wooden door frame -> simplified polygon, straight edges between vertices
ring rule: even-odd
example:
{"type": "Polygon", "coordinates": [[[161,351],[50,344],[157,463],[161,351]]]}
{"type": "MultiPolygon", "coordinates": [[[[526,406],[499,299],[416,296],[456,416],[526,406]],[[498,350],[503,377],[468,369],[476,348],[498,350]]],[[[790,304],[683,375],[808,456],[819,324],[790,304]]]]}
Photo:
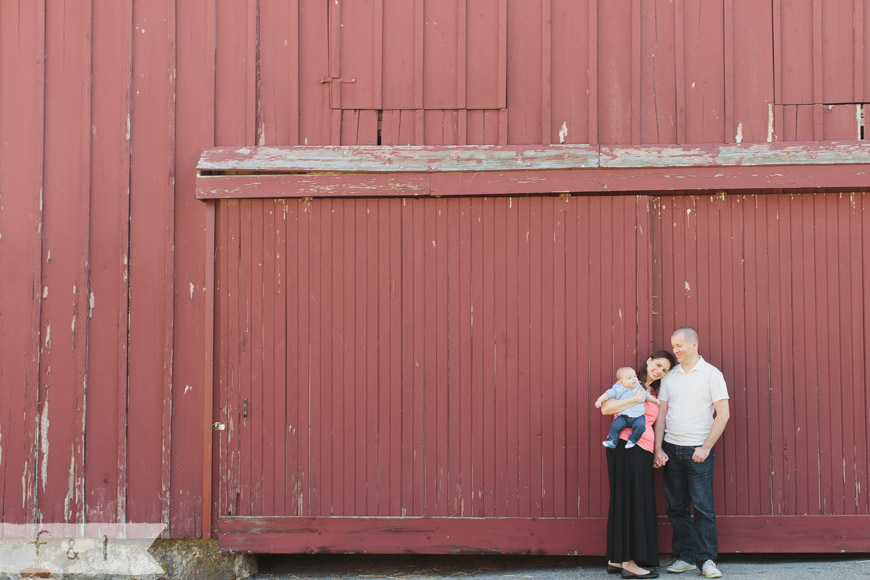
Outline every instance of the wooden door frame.
{"type": "MultiPolygon", "coordinates": [[[[783,189],[808,192],[869,191],[870,145],[863,141],[831,141],[781,144],[707,144],[664,147],[660,146],[441,146],[222,147],[206,150],[198,163],[196,198],[209,202],[206,214],[206,303],[203,430],[202,536],[213,538],[213,439],[216,227],[215,220],[217,199],[336,197],[404,197],[557,194],[617,195],[638,193],[755,191],[761,193],[779,193],[783,189]]],[[[859,547],[870,545],[870,533],[865,531],[867,516],[821,516],[739,517],[728,518],[758,550],[780,551],[762,542],[764,529],[785,517],[791,520],[796,534],[814,533],[820,524],[841,527],[848,521],[848,537],[859,547]]],[[[817,552],[844,549],[816,542],[817,552]]],[[[280,524],[261,517],[264,530],[280,524]]],[[[390,531],[402,527],[401,520],[390,519],[390,531]]]]}

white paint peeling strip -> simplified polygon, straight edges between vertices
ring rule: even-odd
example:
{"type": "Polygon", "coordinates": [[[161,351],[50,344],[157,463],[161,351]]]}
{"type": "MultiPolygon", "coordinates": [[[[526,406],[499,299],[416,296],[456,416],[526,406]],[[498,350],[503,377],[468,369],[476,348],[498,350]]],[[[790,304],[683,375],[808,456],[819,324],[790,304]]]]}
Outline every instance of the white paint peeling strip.
{"type": "Polygon", "coordinates": [[[74,492],[75,478],[75,454],[74,443],[71,443],[71,450],[69,470],[68,481],[68,489],[64,501],[64,510],[65,520],[69,521],[71,517],[71,512],[70,505],[72,502],[74,492]]]}
{"type": "Polygon", "coordinates": [[[75,313],[72,317],[71,326],[71,330],[74,336],[75,332],[76,320],[76,316],[75,313]]]}
{"type": "Polygon", "coordinates": [[[88,317],[91,318],[92,316],[93,311],[95,303],[95,296],[93,291],[91,291],[89,297],[89,312],[88,317]]]}
{"type": "Polygon", "coordinates": [[[49,453],[49,441],[48,437],[49,427],[49,419],[48,415],[49,409],[49,402],[47,398],[46,399],[40,421],[40,449],[42,457],[42,464],[40,472],[41,482],[43,491],[45,491],[47,480],[47,468],[49,453]]]}
{"type": "Polygon", "coordinates": [[[195,287],[194,283],[191,282],[189,283],[190,299],[193,300],[194,293],[195,287]]]}
{"type": "Polygon", "coordinates": [[[186,385],[184,391],[184,393],[185,395],[192,390],[193,387],[190,385],[186,385]]]}
{"type": "Polygon", "coordinates": [[[46,330],[45,344],[45,348],[51,348],[51,326],[52,325],[48,324],[46,330]]]}
{"type": "Polygon", "coordinates": [[[769,143],[773,141],[774,131],[774,112],[773,103],[768,103],[768,121],[767,142],[769,143]]]}
{"type": "Polygon", "coordinates": [[[688,281],[685,281],[685,289],[686,295],[690,295],[691,291],[691,287],[688,281]]]}
{"type": "Polygon", "coordinates": [[[740,144],[743,140],[743,129],[742,122],[738,123],[737,132],[735,138],[736,143],[740,144]]]}
{"type": "Polygon", "coordinates": [[[560,144],[563,144],[568,134],[567,121],[563,121],[559,133],[559,140],[560,144]]]}
{"type": "Polygon", "coordinates": [[[48,285],[43,288],[42,300],[47,299],[49,291],[48,285]]]}

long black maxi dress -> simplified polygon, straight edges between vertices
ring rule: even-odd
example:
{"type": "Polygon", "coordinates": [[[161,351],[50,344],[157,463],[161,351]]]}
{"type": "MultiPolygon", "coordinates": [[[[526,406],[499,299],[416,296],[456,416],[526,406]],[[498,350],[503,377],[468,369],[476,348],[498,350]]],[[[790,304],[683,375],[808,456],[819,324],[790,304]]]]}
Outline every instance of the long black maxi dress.
{"type": "MultiPolygon", "coordinates": [[[[655,498],[653,478],[653,453],[638,445],[630,449],[625,449],[626,440],[620,439],[615,449],[607,449],[606,454],[609,478],[610,496],[607,530],[607,561],[618,563],[633,560],[640,566],[649,567],[658,566],[658,551],[655,498]]],[[[645,402],[647,434],[653,429],[653,424],[658,414],[658,406],[645,402]]]]}

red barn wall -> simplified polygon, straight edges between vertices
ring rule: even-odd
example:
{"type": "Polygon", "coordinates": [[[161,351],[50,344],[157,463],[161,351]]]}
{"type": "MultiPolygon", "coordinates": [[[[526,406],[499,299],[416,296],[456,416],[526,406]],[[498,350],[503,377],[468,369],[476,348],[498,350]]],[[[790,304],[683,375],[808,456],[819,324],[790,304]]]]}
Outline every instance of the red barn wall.
{"type": "MultiPolygon", "coordinates": [[[[860,138],[860,106],[870,89],[870,1],[841,2],[720,0],[625,1],[381,0],[324,2],[311,0],[121,0],[116,2],[38,1],[0,4],[0,489],[3,521],[157,521],[167,523],[171,537],[201,536],[203,431],[206,284],[206,205],[194,199],[195,164],[202,150],[215,145],[661,143],[786,141],[860,138]]],[[[822,425],[816,439],[797,437],[820,458],[847,442],[867,445],[846,429],[829,441],[822,425]]],[[[733,356],[747,356],[762,385],[764,364],[786,364],[793,355],[735,346],[733,356]]],[[[764,513],[816,513],[817,495],[809,493],[757,508],[764,513]]],[[[836,496],[842,484],[837,465],[820,463],[809,479],[836,496]]],[[[822,501],[821,513],[868,513],[866,491],[854,508],[822,501]]],[[[779,314],[800,333],[819,331],[786,311],[779,314]]],[[[802,298],[813,305],[827,294],[807,286],[802,298]]],[[[824,390],[803,392],[809,403],[827,404],[824,390]]],[[[820,355],[809,345],[802,358],[820,355]]]]}

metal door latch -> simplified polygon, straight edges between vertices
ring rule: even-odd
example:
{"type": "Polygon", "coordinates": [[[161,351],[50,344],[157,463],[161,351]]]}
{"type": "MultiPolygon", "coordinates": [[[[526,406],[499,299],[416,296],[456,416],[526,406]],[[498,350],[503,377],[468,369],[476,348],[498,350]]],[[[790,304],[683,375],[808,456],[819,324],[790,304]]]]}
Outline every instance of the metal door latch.
{"type": "Polygon", "coordinates": [[[226,425],[220,422],[217,422],[213,423],[213,430],[218,431],[222,431],[226,429],[226,425]]]}

